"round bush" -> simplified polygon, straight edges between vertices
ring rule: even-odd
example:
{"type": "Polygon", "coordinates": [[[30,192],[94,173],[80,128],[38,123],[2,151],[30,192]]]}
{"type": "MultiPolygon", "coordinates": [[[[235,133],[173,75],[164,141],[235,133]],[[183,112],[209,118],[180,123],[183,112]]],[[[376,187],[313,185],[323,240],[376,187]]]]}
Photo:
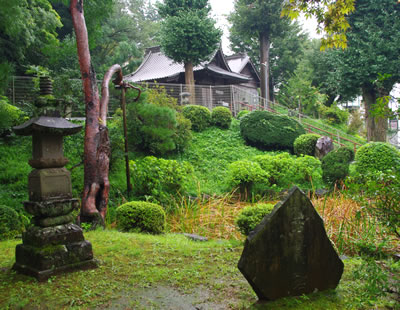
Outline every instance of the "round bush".
{"type": "Polygon", "coordinates": [[[352,162],[354,160],[355,154],[353,150],[353,149],[346,147],[341,147],[334,151],[335,152],[337,157],[342,158],[343,161],[351,163],[349,162],[352,162]]]}
{"type": "Polygon", "coordinates": [[[296,121],[286,116],[277,115],[267,111],[255,111],[248,114],[241,118],[240,123],[240,131],[242,136],[248,144],[252,145],[259,148],[269,150],[293,150],[293,144],[296,138],[305,133],[304,128],[296,121]]]}
{"type": "Polygon", "coordinates": [[[294,153],[297,155],[305,155],[314,156],[315,154],[315,147],[317,142],[320,137],[319,135],[315,134],[303,134],[298,137],[294,142],[294,153]]]}
{"type": "Polygon", "coordinates": [[[245,160],[240,160],[242,161],[237,161],[232,163],[228,166],[228,170],[230,182],[233,187],[239,186],[240,192],[244,194],[251,192],[252,187],[255,183],[260,182],[267,180],[268,174],[262,169],[258,163],[245,160]]]}
{"type": "Polygon", "coordinates": [[[383,171],[391,169],[398,170],[400,169],[400,152],[394,147],[389,144],[381,142],[371,142],[366,144],[359,148],[357,152],[355,157],[356,165],[355,167],[357,172],[362,173],[377,171],[383,171]]]}
{"type": "Polygon", "coordinates": [[[193,172],[193,168],[189,163],[185,162],[180,163],[175,160],[168,160],[151,156],[149,156],[137,161],[130,161],[130,170],[132,178],[135,194],[140,197],[145,197],[150,198],[164,205],[169,205],[173,197],[178,197],[184,190],[186,184],[193,172]]]}
{"type": "Polygon", "coordinates": [[[244,208],[239,214],[235,221],[236,224],[239,230],[242,234],[247,236],[262,220],[262,219],[274,209],[274,205],[270,204],[257,204],[257,205],[244,208]]]}
{"type": "Polygon", "coordinates": [[[24,227],[19,215],[15,210],[9,207],[4,205],[0,205],[0,240],[2,240],[9,239],[14,237],[22,232],[24,227]]]}
{"type": "Polygon", "coordinates": [[[182,112],[184,117],[190,120],[192,124],[192,129],[196,131],[201,131],[209,127],[211,123],[211,113],[206,107],[194,105],[188,105],[183,108],[182,112]]]}
{"type": "Polygon", "coordinates": [[[231,111],[228,108],[224,107],[217,107],[212,110],[211,117],[211,123],[215,126],[220,128],[227,129],[229,128],[232,120],[232,115],[231,111]]]}
{"type": "Polygon", "coordinates": [[[350,163],[354,158],[354,152],[350,149],[346,147],[342,147],[338,149],[330,152],[322,158],[322,169],[323,173],[322,175],[324,182],[332,186],[339,182],[344,180],[349,173],[349,167],[350,163]]]}
{"type": "Polygon", "coordinates": [[[251,113],[249,110],[241,110],[237,115],[237,119],[239,119],[248,114],[251,113]]]}
{"type": "Polygon", "coordinates": [[[165,232],[166,218],[165,212],[161,206],[152,203],[139,201],[133,201],[124,204],[118,207],[116,211],[117,228],[122,231],[145,232],[149,233],[158,234],[165,232]]]}

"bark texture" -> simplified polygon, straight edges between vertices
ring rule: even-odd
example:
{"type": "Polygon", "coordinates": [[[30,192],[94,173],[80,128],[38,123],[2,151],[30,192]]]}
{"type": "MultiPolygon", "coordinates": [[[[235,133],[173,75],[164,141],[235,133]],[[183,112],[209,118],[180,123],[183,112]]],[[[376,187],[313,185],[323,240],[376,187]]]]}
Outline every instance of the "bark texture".
{"type": "Polygon", "coordinates": [[[377,141],[386,142],[387,139],[388,121],[387,117],[383,116],[373,116],[372,112],[378,96],[384,96],[389,94],[380,94],[378,95],[374,89],[364,87],[362,90],[365,107],[366,119],[365,118],[367,133],[367,141],[377,141]]]}
{"type": "Polygon", "coordinates": [[[185,84],[188,85],[188,91],[191,95],[190,94],[189,100],[190,104],[194,105],[196,104],[195,97],[195,84],[193,68],[193,63],[189,62],[188,62],[184,64],[185,70],[185,84]]]}
{"type": "Polygon", "coordinates": [[[270,85],[269,80],[269,56],[270,42],[269,38],[265,33],[261,33],[260,36],[260,57],[261,69],[260,67],[261,75],[261,97],[266,99],[265,100],[265,108],[267,108],[269,104],[270,99],[269,94],[270,94],[269,85],[270,85]]]}
{"type": "Polygon", "coordinates": [[[112,66],[107,72],[104,78],[102,86],[102,98],[100,103],[98,88],[96,82],[96,75],[92,66],[88,42],[88,35],[84,17],[83,6],[83,0],[71,0],[70,5],[70,10],[76,35],[78,55],[85,97],[86,113],[84,152],[84,186],[82,199],[80,219],[84,221],[101,221],[103,225],[107,209],[109,194],[109,182],[108,178],[110,150],[110,144],[106,122],[109,97],[108,89],[108,85],[114,73],[119,72],[118,77],[115,82],[117,84],[122,84],[122,74],[121,67],[117,65],[112,66]]]}

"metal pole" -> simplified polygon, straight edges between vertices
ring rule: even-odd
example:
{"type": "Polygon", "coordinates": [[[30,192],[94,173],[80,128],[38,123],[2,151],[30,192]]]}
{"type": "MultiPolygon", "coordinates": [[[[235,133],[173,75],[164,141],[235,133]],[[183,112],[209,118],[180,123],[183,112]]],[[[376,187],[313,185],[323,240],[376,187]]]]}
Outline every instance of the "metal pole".
{"type": "Polygon", "coordinates": [[[124,134],[125,154],[126,174],[127,190],[128,196],[129,198],[130,194],[132,187],[130,181],[129,161],[128,152],[127,130],[126,106],[126,98],[125,93],[126,95],[126,89],[125,85],[122,85],[121,90],[122,90],[121,95],[121,103],[123,114],[123,126],[124,134]]]}

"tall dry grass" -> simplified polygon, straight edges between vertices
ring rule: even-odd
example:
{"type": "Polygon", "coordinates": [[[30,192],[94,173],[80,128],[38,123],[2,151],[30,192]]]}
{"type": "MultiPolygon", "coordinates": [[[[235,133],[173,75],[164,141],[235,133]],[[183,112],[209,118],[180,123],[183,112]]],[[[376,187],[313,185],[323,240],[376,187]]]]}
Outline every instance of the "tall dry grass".
{"type": "MultiPolygon", "coordinates": [[[[337,190],[332,195],[321,198],[312,198],[313,205],[324,221],[326,230],[329,237],[335,245],[339,253],[349,255],[360,254],[361,251],[381,251],[394,252],[400,250],[400,245],[395,239],[391,239],[386,230],[376,219],[368,214],[361,206],[337,190]]],[[[238,230],[235,224],[235,220],[241,210],[251,204],[238,200],[236,195],[228,194],[222,197],[214,197],[206,199],[191,201],[185,198],[177,205],[175,211],[167,215],[168,230],[172,232],[187,233],[195,233],[213,239],[227,239],[242,240],[245,238],[238,230]]],[[[276,202],[267,202],[275,204],[276,202]]]]}

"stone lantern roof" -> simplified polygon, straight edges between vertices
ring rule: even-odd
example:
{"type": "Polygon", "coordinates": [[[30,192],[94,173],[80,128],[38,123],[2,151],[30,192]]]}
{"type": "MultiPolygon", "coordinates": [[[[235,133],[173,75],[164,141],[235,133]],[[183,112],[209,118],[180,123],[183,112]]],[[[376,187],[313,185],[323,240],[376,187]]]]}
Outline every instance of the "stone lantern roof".
{"type": "Polygon", "coordinates": [[[70,122],[64,118],[58,117],[41,116],[39,117],[35,117],[21,125],[13,128],[14,132],[18,135],[29,136],[34,134],[32,133],[40,133],[58,135],[64,136],[71,135],[78,133],[82,128],[82,126],[70,122]]]}

